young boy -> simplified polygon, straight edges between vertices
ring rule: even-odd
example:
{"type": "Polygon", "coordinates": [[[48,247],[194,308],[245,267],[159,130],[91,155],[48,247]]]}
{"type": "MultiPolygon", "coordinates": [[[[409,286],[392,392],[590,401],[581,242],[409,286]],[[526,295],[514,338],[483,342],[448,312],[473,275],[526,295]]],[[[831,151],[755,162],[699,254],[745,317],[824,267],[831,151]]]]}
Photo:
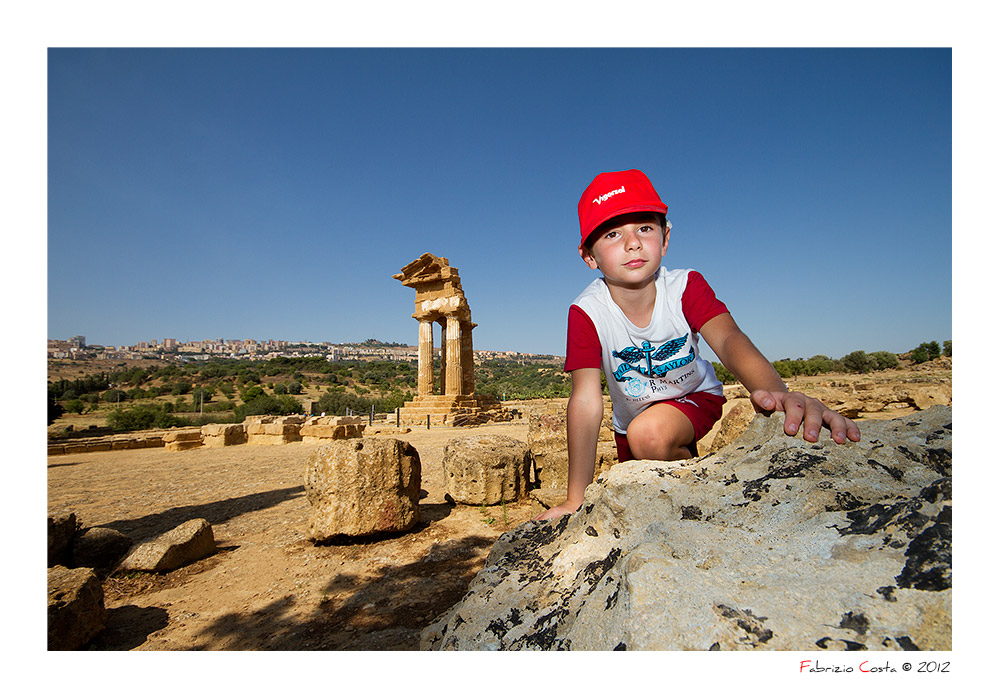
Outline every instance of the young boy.
{"type": "Polygon", "coordinates": [[[723,391],[711,364],[698,355],[698,333],[749,391],[756,410],[785,412],[785,434],[795,435],[802,423],[804,440],[816,442],[822,425],[827,425],[836,444],[861,440],[857,426],[812,397],[789,391],[772,366],[744,334],[700,274],[693,270],[668,270],[659,265],[671,239],[666,207],[645,174],[637,170],[599,174],[583,193],[578,208],[581,230],[580,254],[585,264],[604,275],[589,285],[570,307],[565,370],[572,374],[572,390],[567,409],[569,468],[567,500],[535,518],[551,519],[577,510],[594,475],[598,434],[603,417],[602,370],[613,402],[613,423],[619,459],[682,460],[696,455],[696,444],[722,415],[723,391]]]}

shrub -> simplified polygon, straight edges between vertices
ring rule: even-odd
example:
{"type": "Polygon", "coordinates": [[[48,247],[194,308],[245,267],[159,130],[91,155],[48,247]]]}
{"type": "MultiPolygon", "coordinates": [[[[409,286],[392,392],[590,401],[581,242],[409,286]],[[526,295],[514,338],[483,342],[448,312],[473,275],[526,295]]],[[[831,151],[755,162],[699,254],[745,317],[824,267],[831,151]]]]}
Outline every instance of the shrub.
{"type": "Polygon", "coordinates": [[[876,369],[881,370],[896,368],[899,366],[899,360],[897,355],[893,353],[885,351],[876,351],[869,355],[876,363],[876,369]]]}
{"type": "Polygon", "coordinates": [[[186,423],[171,415],[161,407],[146,404],[125,408],[118,408],[111,412],[107,419],[107,425],[116,432],[140,430],[155,428],[166,428],[180,426],[186,423]]]}
{"type": "Polygon", "coordinates": [[[737,383],[737,380],[735,376],[719,362],[712,362],[712,365],[715,371],[717,378],[724,384],[730,384],[737,383]]]}
{"type": "Polygon", "coordinates": [[[848,371],[859,373],[866,373],[877,368],[877,362],[864,351],[858,350],[849,354],[842,358],[842,362],[848,371]]]}
{"type": "Polygon", "coordinates": [[[299,401],[287,395],[260,395],[237,407],[234,412],[238,420],[241,421],[250,415],[283,415],[301,413],[304,409],[299,401]]]}

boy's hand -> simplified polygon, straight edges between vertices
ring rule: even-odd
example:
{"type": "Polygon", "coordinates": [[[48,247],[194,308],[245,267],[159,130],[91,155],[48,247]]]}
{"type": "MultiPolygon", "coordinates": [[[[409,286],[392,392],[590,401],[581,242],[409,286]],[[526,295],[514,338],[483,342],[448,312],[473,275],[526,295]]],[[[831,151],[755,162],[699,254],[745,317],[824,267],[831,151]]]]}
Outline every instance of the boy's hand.
{"type": "Polygon", "coordinates": [[[797,433],[801,422],[803,426],[803,438],[810,442],[817,442],[822,425],[828,425],[832,438],[838,444],[843,444],[849,439],[855,442],[860,441],[860,431],[854,422],[829,409],[820,401],[799,392],[788,392],[757,390],[750,395],[753,404],[761,411],[767,413],[777,410],[785,413],[784,429],[786,434],[793,436],[797,433]]]}
{"type": "Polygon", "coordinates": [[[579,508],[579,504],[574,505],[566,501],[561,504],[551,508],[533,518],[533,520],[546,520],[560,517],[566,514],[575,512],[579,508]]]}

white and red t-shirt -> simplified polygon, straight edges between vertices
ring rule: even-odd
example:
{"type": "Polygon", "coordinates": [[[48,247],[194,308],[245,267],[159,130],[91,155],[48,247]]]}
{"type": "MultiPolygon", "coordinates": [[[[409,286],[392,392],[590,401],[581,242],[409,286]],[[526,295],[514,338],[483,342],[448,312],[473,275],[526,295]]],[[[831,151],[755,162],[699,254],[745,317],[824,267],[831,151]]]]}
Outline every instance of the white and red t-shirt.
{"type": "Polygon", "coordinates": [[[645,329],[634,325],[612,298],[603,278],[595,280],[574,300],[569,312],[565,371],[586,368],[601,368],[605,376],[614,408],[613,423],[615,430],[624,435],[631,420],[650,404],[703,391],[723,396],[722,384],[717,378],[711,363],[699,356],[697,335],[704,323],[729,309],[717,297],[701,274],[693,270],[671,270],[661,267],[655,276],[656,299],[650,324],[645,329]]]}

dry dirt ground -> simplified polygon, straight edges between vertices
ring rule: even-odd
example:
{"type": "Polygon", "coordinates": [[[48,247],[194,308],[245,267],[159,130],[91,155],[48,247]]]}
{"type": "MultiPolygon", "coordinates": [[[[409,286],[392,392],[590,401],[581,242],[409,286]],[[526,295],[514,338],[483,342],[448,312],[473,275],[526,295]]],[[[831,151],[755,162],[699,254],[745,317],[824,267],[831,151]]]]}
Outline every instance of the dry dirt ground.
{"type": "Polygon", "coordinates": [[[399,437],[416,446],[421,459],[423,496],[419,524],[411,531],[398,535],[349,540],[318,546],[304,536],[310,509],[303,488],[303,470],[317,444],[295,443],[277,446],[244,445],[180,452],[152,449],[88,453],[48,457],[48,512],[74,511],[84,527],[105,526],[125,533],[138,543],[196,517],[210,521],[220,551],[212,556],[168,574],[134,574],[105,581],[105,604],[109,611],[106,629],[86,647],[95,650],[210,650],[283,649],[416,650],[421,629],[462,596],[498,536],[543,509],[527,500],[488,508],[448,503],[444,497],[443,450],[447,441],[476,429],[527,440],[527,421],[474,428],[417,429],[399,437]]]}
{"type": "MultiPolygon", "coordinates": [[[[195,517],[211,522],[219,549],[215,555],[168,574],[134,574],[105,581],[105,603],[110,612],[105,630],[86,647],[95,650],[335,650],[416,650],[421,630],[461,598],[498,536],[543,510],[533,499],[489,508],[452,504],[445,499],[442,460],[446,442],[476,432],[496,433],[527,441],[528,423],[524,420],[472,428],[416,428],[400,437],[417,447],[422,467],[421,519],[417,527],[406,533],[315,545],[305,537],[309,508],[303,485],[304,468],[316,445],[301,442],[278,446],[245,445],[180,452],[146,449],[49,456],[47,474],[48,512],[73,511],[84,527],[105,526],[126,534],[136,542],[149,539],[195,517]]],[[[913,411],[896,409],[876,415],[881,420],[913,411]]],[[[795,387],[811,392],[823,385],[812,381],[795,387]]],[[[914,380],[901,374],[895,381],[914,380]]]]}

